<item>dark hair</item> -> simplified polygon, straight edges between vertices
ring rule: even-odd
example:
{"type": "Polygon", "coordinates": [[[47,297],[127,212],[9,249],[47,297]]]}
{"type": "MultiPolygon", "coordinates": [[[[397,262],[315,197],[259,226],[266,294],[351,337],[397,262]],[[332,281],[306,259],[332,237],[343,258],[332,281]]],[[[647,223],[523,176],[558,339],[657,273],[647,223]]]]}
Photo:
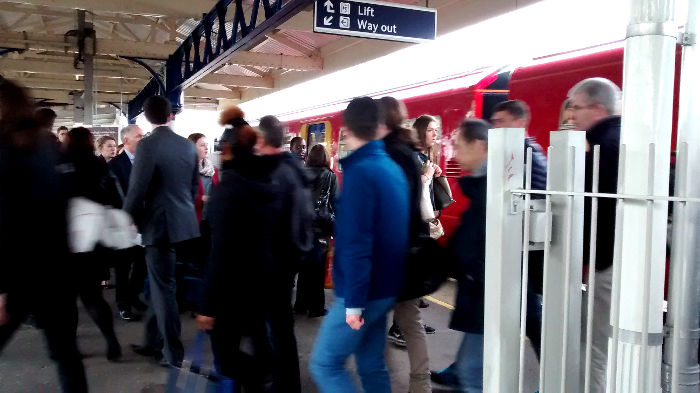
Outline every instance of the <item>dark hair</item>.
{"type": "Polygon", "coordinates": [[[528,105],[524,101],[518,100],[509,100],[498,103],[493,109],[493,113],[504,111],[508,112],[512,116],[516,119],[520,120],[521,119],[530,120],[530,111],[528,105]]]}
{"type": "Polygon", "coordinates": [[[38,144],[41,138],[42,131],[39,127],[33,112],[33,106],[25,89],[19,85],[4,78],[0,78],[0,140],[8,142],[17,147],[33,148],[38,144]]]}
{"type": "Polygon", "coordinates": [[[144,105],[144,111],[146,119],[151,123],[155,125],[160,125],[168,123],[172,111],[172,107],[169,101],[165,97],[159,96],[152,96],[147,99],[144,105]]]}
{"type": "Polygon", "coordinates": [[[60,126],[59,128],[58,126],[57,132],[63,131],[63,130],[67,131],[69,130],[68,127],[64,126],[60,126]]]}
{"type": "Polygon", "coordinates": [[[78,127],[70,130],[67,135],[66,150],[69,155],[94,154],[94,137],[89,129],[82,127],[78,127]]]}
{"type": "Polygon", "coordinates": [[[262,134],[264,140],[266,144],[274,148],[279,148],[283,146],[285,128],[284,124],[279,121],[279,119],[271,115],[267,115],[260,119],[258,127],[262,134]]]}
{"type": "Polygon", "coordinates": [[[488,132],[490,127],[489,123],[481,119],[470,118],[463,120],[459,127],[459,137],[463,138],[466,142],[472,142],[476,140],[480,140],[486,142],[488,141],[488,132]]]}
{"type": "Polygon", "coordinates": [[[205,135],[201,133],[193,133],[188,136],[188,138],[189,140],[196,144],[201,138],[205,137],[205,135]]]}
{"type": "Polygon", "coordinates": [[[381,115],[379,106],[371,97],[360,97],[352,99],[343,113],[343,117],[346,125],[357,138],[367,141],[375,139],[377,134],[377,129],[380,122],[381,115]]]}
{"type": "Polygon", "coordinates": [[[294,147],[293,146],[301,144],[304,140],[302,137],[298,136],[296,136],[290,140],[290,149],[294,147]]]}
{"type": "Polygon", "coordinates": [[[107,135],[106,135],[99,138],[98,137],[97,144],[98,149],[101,149],[105,143],[109,140],[111,140],[115,142],[115,144],[117,143],[116,139],[111,136],[107,135]]]}
{"type": "Polygon", "coordinates": [[[427,131],[430,123],[435,122],[437,123],[437,119],[431,116],[424,114],[417,118],[413,123],[413,127],[416,132],[417,136],[417,142],[416,147],[423,151],[427,151],[430,161],[437,161],[437,153],[433,151],[433,148],[429,149],[426,147],[427,131]]]}
{"type": "Polygon", "coordinates": [[[227,128],[222,135],[220,139],[220,144],[229,146],[234,157],[239,157],[252,155],[254,153],[254,149],[257,143],[258,134],[250,125],[242,125],[232,128],[227,128]]]}
{"type": "Polygon", "coordinates": [[[310,150],[307,162],[307,167],[323,167],[330,168],[330,157],[325,147],[321,143],[313,146],[310,150]]]}
{"type": "Polygon", "coordinates": [[[57,118],[57,114],[50,108],[43,107],[35,110],[35,116],[36,120],[40,127],[46,130],[50,130],[56,118],[57,118]]]}
{"type": "Polygon", "coordinates": [[[415,130],[407,128],[403,125],[406,120],[406,109],[404,103],[392,97],[387,96],[378,100],[383,109],[384,115],[384,123],[392,133],[396,133],[400,141],[413,147],[417,145],[415,130]]]}

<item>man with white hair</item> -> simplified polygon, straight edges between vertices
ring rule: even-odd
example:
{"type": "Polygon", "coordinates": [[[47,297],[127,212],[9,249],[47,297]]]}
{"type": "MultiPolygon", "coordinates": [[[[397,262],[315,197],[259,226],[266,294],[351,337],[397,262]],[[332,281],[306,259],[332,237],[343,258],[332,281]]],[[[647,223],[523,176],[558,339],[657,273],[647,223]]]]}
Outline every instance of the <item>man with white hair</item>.
{"type": "MultiPolygon", "coordinates": [[[[143,284],[145,276],[145,265],[142,247],[135,247],[125,251],[123,259],[118,261],[115,266],[116,276],[116,300],[120,318],[126,321],[134,321],[139,319],[132,314],[132,307],[142,311],[147,307],[138,298],[139,294],[143,289],[143,284]]],[[[121,130],[121,137],[124,144],[124,150],[107,164],[116,178],[125,196],[127,192],[132,168],[135,157],[136,147],[144,136],[144,131],[136,125],[130,125],[121,130]]]]}
{"type": "MultiPolygon", "coordinates": [[[[621,118],[618,114],[621,94],[620,89],[612,81],[602,78],[588,78],[576,84],[569,93],[575,129],[586,131],[587,149],[585,160],[585,192],[592,192],[593,162],[593,152],[596,145],[600,146],[599,193],[616,193],[617,189],[621,118]]],[[[598,202],[595,266],[596,272],[592,331],[591,368],[590,383],[591,393],[604,393],[606,388],[606,374],[612,286],[615,233],[616,201],[610,198],[601,198],[598,202]]],[[[585,198],[584,207],[584,263],[588,264],[592,261],[589,253],[591,217],[591,198],[585,198]]],[[[587,304],[589,299],[586,293],[583,304],[582,331],[582,343],[586,338],[587,304]]],[[[585,349],[581,354],[581,392],[584,385],[585,349]]]]}

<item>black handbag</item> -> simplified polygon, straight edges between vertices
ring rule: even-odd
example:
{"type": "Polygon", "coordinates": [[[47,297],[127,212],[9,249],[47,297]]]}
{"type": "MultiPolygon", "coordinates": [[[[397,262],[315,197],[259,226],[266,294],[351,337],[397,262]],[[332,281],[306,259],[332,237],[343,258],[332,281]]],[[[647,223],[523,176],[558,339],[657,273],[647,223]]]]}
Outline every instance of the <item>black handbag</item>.
{"type": "Polygon", "coordinates": [[[326,185],[322,190],[316,202],[315,209],[316,219],[315,219],[317,228],[325,235],[331,235],[335,221],[335,213],[330,202],[330,190],[332,183],[332,179],[333,173],[329,171],[326,177],[326,185]]]}
{"type": "Polygon", "coordinates": [[[434,201],[435,209],[439,211],[444,209],[456,202],[453,198],[450,186],[445,176],[441,176],[434,178],[433,187],[434,201]]]}
{"type": "Polygon", "coordinates": [[[414,299],[428,295],[438,290],[447,279],[450,268],[450,262],[449,253],[434,239],[427,237],[421,237],[409,250],[406,260],[404,272],[404,284],[398,300],[403,301],[414,299]]]}

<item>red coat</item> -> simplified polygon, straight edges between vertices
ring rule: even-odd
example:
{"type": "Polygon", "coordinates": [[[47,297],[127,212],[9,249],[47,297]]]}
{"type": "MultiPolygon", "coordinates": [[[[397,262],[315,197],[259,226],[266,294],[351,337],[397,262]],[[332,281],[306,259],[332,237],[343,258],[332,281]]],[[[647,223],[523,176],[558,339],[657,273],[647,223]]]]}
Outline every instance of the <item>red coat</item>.
{"type": "MultiPolygon", "coordinates": [[[[199,223],[201,223],[204,205],[203,197],[204,193],[203,185],[200,176],[199,183],[199,187],[197,195],[195,202],[195,207],[197,219],[199,223]]],[[[214,166],[214,174],[212,177],[212,187],[218,185],[219,181],[219,173],[218,169],[214,166]]]]}

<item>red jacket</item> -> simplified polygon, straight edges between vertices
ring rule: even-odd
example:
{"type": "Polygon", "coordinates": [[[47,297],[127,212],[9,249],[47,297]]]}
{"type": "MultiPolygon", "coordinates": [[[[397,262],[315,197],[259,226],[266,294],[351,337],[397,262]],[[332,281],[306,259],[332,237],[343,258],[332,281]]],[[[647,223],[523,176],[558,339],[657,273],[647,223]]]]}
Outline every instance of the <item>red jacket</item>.
{"type": "MultiPolygon", "coordinates": [[[[204,193],[203,185],[200,176],[199,183],[199,187],[197,195],[195,202],[195,207],[197,219],[199,223],[201,223],[204,205],[203,197],[204,193]]],[[[212,187],[218,185],[219,181],[219,173],[218,169],[214,166],[214,174],[212,177],[212,187]]]]}

